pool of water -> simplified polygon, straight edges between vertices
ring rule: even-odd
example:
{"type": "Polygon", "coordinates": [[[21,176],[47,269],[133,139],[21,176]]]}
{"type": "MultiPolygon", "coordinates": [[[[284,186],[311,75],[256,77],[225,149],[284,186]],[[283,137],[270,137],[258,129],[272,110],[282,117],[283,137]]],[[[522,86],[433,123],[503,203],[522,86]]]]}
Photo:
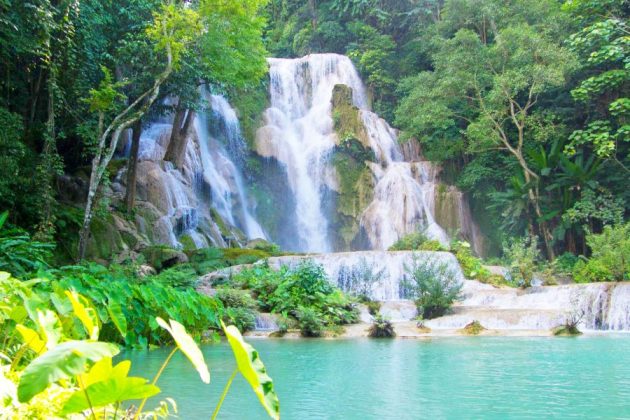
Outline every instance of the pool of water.
{"type": "MultiPolygon", "coordinates": [[[[280,401],[282,419],[399,419],[456,418],[630,418],[630,335],[607,335],[573,338],[509,338],[503,337],[443,338],[431,340],[249,340],[258,350],[275,384],[280,401]]],[[[158,382],[163,392],[160,397],[172,397],[177,401],[180,419],[209,419],[225,383],[235,366],[229,347],[225,343],[202,347],[213,376],[210,385],[204,385],[182,354],[176,355],[158,382]]],[[[243,378],[237,377],[219,415],[221,419],[265,419],[265,413],[243,378]]],[[[147,352],[129,352],[123,356],[132,360],[132,373],[151,379],[170,350],[160,349],[147,352]]]]}

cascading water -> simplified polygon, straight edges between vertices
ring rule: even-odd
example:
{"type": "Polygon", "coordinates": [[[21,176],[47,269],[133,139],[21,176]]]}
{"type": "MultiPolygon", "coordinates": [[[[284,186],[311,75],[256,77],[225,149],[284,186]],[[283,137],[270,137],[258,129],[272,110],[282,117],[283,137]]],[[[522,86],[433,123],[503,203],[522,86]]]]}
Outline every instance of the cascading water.
{"type": "Polygon", "coordinates": [[[347,57],[334,54],[318,54],[299,59],[269,59],[270,71],[270,95],[271,105],[264,113],[265,126],[257,131],[257,148],[260,155],[277,159],[285,167],[288,183],[296,201],[295,213],[297,226],[297,248],[301,251],[326,252],[332,249],[328,232],[328,219],[323,211],[322,196],[326,183],[332,181],[328,158],[336,143],[331,114],[332,88],[337,84],[346,84],[357,89],[356,99],[362,105],[366,104],[360,77],[347,57]]]}
{"type": "Polygon", "coordinates": [[[298,238],[297,251],[326,252],[334,249],[330,237],[331,214],[325,199],[327,190],[335,190],[338,176],[330,160],[333,149],[340,141],[334,130],[331,101],[335,85],[342,84],[352,89],[352,102],[359,110],[369,145],[377,160],[369,165],[375,181],[373,200],[359,216],[360,225],[371,249],[386,249],[404,234],[422,230],[429,237],[445,244],[449,241],[447,233],[435,220],[434,213],[438,169],[429,162],[405,162],[397,137],[397,132],[374,113],[370,111],[364,86],[349,57],[335,54],[314,54],[298,59],[270,59],[270,91],[271,105],[264,113],[264,126],[257,131],[257,152],[264,157],[273,157],[285,167],[288,183],[295,199],[296,234],[298,238]]]}
{"type": "MultiPolygon", "coordinates": [[[[212,197],[212,205],[227,222],[242,229],[249,239],[266,238],[264,231],[249,210],[250,204],[246,194],[240,171],[218,140],[208,134],[208,116],[202,112],[195,120],[195,125],[199,140],[203,170],[203,176],[205,183],[209,186],[212,197]]],[[[235,159],[242,160],[245,146],[236,114],[227,101],[222,96],[209,94],[203,89],[205,100],[211,104],[212,110],[220,122],[230,151],[235,154],[235,159]]]]}
{"type": "MultiPolygon", "coordinates": [[[[194,121],[194,132],[190,134],[182,168],[175,168],[172,163],[163,161],[170,138],[172,123],[166,119],[156,121],[143,131],[140,140],[138,177],[139,193],[148,202],[155,206],[161,214],[154,229],[167,235],[157,238],[157,242],[167,243],[172,246],[181,246],[180,240],[185,234],[198,249],[209,245],[226,246],[225,233],[212,217],[211,210],[215,210],[227,225],[223,228],[239,227],[248,239],[267,238],[264,232],[249,210],[251,204],[245,191],[239,166],[233,162],[242,160],[244,145],[235,112],[222,96],[206,94],[206,98],[212,109],[212,119],[204,112],[198,114],[194,121]],[[225,133],[226,147],[208,131],[208,123],[219,125],[218,131],[225,133]],[[232,152],[235,156],[234,161],[230,158],[232,152]]],[[[239,240],[235,231],[228,240],[239,240]]]]}

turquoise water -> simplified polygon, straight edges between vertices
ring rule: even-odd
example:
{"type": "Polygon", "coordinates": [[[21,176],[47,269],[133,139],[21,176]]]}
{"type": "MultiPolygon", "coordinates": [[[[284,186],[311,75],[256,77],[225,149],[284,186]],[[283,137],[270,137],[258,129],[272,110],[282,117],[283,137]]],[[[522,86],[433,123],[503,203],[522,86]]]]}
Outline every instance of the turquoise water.
{"type": "MultiPolygon", "coordinates": [[[[403,419],[444,418],[630,418],[630,335],[569,338],[509,338],[503,337],[443,338],[431,340],[249,340],[259,351],[276,385],[283,419],[403,419]]],[[[163,389],[162,397],[174,397],[178,403],[180,419],[209,419],[224,384],[235,366],[229,348],[224,344],[204,346],[203,350],[211,370],[212,380],[210,385],[203,384],[183,356],[177,354],[157,384],[163,389]]],[[[265,419],[265,414],[245,381],[239,377],[235,381],[219,415],[223,419],[265,419]]],[[[133,362],[133,373],[151,378],[170,350],[161,349],[148,352],[126,354],[133,362]]]]}

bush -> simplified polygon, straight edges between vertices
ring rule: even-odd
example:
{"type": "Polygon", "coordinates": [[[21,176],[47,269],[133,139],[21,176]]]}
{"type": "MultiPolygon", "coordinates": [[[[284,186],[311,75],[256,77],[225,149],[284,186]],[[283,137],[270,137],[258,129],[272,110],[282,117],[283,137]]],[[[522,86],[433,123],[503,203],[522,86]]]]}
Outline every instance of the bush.
{"type": "Polygon", "coordinates": [[[374,265],[369,263],[366,258],[362,257],[357,264],[350,267],[342,266],[339,271],[339,278],[342,280],[340,286],[343,291],[352,295],[358,298],[362,301],[369,301],[374,286],[386,278],[386,267],[380,270],[376,270],[374,265]]]}
{"type": "Polygon", "coordinates": [[[485,330],[486,330],[486,328],[482,326],[480,322],[476,320],[474,320],[468,324],[460,331],[462,334],[469,335],[478,335],[485,330]]]}
{"type": "Polygon", "coordinates": [[[256,312],[252,308],[242,307],[228,307],[225,312],[223,317],[223,321],[227,324],[232,324],[236,326],[242,332],[254,330],[256,323],[256,312]]]}
{"type": "Polygon", "coordinates": [[[376,338],[392,338],[396,336],[394,328],[390,320],[387,319],[380,315],[377,315],[374,320],[368,332],[369,337],[376,338]]]}
{"type": "Polygon", "coordinates": [[[579,260],[577,256],[569,252],[566,252],[556,258],[553,262],[553,268],[556,273],[563,274],[570,274],[579,260]]]}
{"type": "Polygon", "coordinates": [[[252,298],[250,293],[244,290],[229,288],[218,288],[215,297],[221,301],[226,308],[238,308],[253,309],[257,308],[256,301],[252,298]]]}
{"type": "Polygon", "coordinates": [[[574,269],[574,276],[577,282],[588,281],[619,281],[630,280],[630,222],[623,225],[611,226],[605,226],[601,234],[589,234],[586,238],[587,243],[592,252],[592,256],[585,265],[578,263],[574,269]]]}
{"type": "Polygon", "coordinates": [[[284,314],[300,321],[300,309],[309,312],[301,317],[309,317],[314,311],[323,327],[328,327],[356,322],[358,318],[358,313],[355,303],[340,290],[330,284],[321,265],[314,264],[311,260],[307,260],[294,268],[282,267],[278,270],[274,270],[265,264],[258,265],[240,272],[230,280],[230,284],[250,289],[256,300],[261,311],[284,314]]]}
{"type": "Polygon", "coordinates": [[[103,321],[101,336],[103,340],[121,343],[127,346],[145,348],[149,345],[162,345],[170,342],[170,335],[155,324],[155,317],[180,321],[196,339],[201,339],[209,329],[220,329],[219,321],[223,314],[223,306],[219,300],[199,293],[192,289],[180,290],[153,280],[146,280],[139,284],[131,274],[134,268],[113,266],[109,268],[96,264],[87,265],[69,266],[41,273],[40,277],[47,279],[34,286],[35,291],[52,305],[56,295],[62,296],[65,290],[74,290],[91,300],[103,321]],[[124,340],[121,340],[118,330],[110,315],[111,311],[120,312],[127,320],[127,329],[124,340]]]}
{"type": "Polygon", "coordinates": [[[408,234],[402,237],[389,248],[390,251],[415,250],[438,251],[447,251],[448,249],[442,245],[439,241],[431,240],[422,232],[416,232],[414,233],[408,234]]]}
{"type": "Polygon", "coordinates": [[[491,274],[483,265],[482,260],[474,256],[472,253],[471,247],[469,243],[464,241],[454,241],[451,245],[451,250],[455,255],[462,269],[463,273],[466,278],[478,280],[485,283],[490,283],[491,281],[496,281],[496,279],[491,279],[491,274]]]}
{"type": "Polygon", "coordinates": [[[17,229],[7,229],[5,225],[9,212],[5,212],[0,215],[0,271],[10,272],[15,276],[19,278],[26,278],[29,274],[34,273],[39,270],[48,268],[48,263],[52,257],[52,251],[55,245],[31,240],[30,236],[27,232],[17,229]]]}
{"type": "Polygon", "coordinates": [[[511,282],[516,285],[522,287],[530,287],[534,274],[538,267],[538,262],[540,258],[540,253],[537,244],[537,238],[535,237],[516,238],[509,243],[504,244],[504,254],[509,263],[509,274],[511,282]]]}
{"type": "Polygon", "coordinates": [[[614,281],[614,275],[610,268],[605,265],[601,260],[595,259],[591,259],[586,261],[580,259],[573,268],[573,278],[576,283],[586,283],[595,282],[614,281]]]}
{"type": "Polygon", "coordinates": [[[462,286],[455,272],[445,263],[429,259],[421,261],[414,256],[412,267],[405,267],[405,271],[410,278],[409,280],[405,279],[404,286],[409,294],[414,298],[419,315],[427,319],[438,317],[444,315],[450,308],[454,302],[459,298],[462,286]]]}
{"type": "Polygon", "coordinates": [[[301,335],[305,337],[319,337],[323,334],[324,325],[322,321],[319,313],[313,308],[301,306],[296,309],[296,317],[298,321],[298,325],[301,331],[301,335]]]}
{"type": "Polygon", "coordinates": [[[155,282],[164,285],[180,289],[184,289],[194,287],[198,277],[196,272],[189,264],[181,264],[165,270],[156,275],[151,275],[142,278],[138,281],[142,283],[151,282],[155,282]]]}

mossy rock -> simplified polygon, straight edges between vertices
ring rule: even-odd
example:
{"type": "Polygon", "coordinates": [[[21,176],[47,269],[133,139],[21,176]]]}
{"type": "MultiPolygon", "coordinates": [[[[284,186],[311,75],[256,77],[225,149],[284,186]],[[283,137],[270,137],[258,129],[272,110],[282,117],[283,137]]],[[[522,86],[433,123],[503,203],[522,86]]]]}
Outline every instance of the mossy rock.
{"type": "Polygon", "coordinates": [[[191,236],[187,234],[182,234],[178,239],[180,243],[181,243],[183,247],[183,252],[188,253],[197,249],[197,247],[191,236]]]}
{"type": "Polygon", "coordinates": [[[349,139],[355,139],[361,143],[364,147],[369,148],[369,139],[361,117],[359,108],[353,105],[353,94],[352,90],[348,85],[338,84],[333,87],[332,102],[332,111],[335,133],[336,131],[340,145],[349,139]]]}
{"type": "Polygon", "coordinates": [[[570,325],[562,325],[552,329],[552,332],[554,336],[561,336],[570,337],[582,335],[582,332],[576,327],[578,326],[570,325]]]}
{"type": "Polygon", "coordinates": [[[91,222],[90,229],[91,236],[87,246],[86,255],[88,259],[109,260],[115,255],[125,250],[126,246],[120,232],[116,229],[113,215],[109,214],[105,217],[94,217],[91,222]]]}
{"type": "Polygon", "coordinates": [[[160,271],[178,264],[188,262],[188,258],[182,251],[163,245],[155,245],[145,248],[142,252],[146,262],[157,270],[160,271]]]}
{"type": "Polygon", "coordinates": [[[465,335],[478,335],[484,331],[486,330],[486,328],[482,326],[480,322],[476,320],[474,320],[461,329],[460,332],[461,333],[465,335]]]}

